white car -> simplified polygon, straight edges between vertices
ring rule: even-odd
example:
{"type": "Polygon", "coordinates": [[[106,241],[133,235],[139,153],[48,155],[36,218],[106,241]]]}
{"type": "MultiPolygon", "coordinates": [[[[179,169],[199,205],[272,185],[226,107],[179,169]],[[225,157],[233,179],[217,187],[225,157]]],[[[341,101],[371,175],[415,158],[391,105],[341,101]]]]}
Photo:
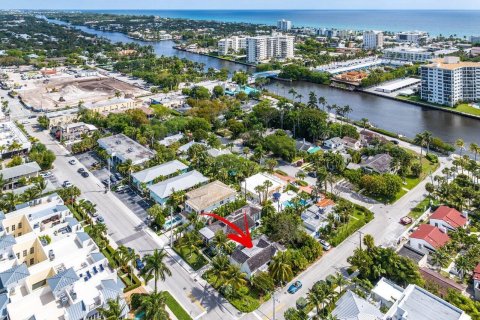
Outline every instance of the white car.
{"type": "Polygon", "coordinates": [[[40,173],[40,176],[44,178],[48,178],[52,177],[52,174],[49,170],[48,172],[44,172],[40,173]]]}
{"type": "Polygon", "coordinates": [[[72,165],[76,164],[76,160],[75,159],[71,159],[71,160],[67,162],[72,165]]]}
{"type": "Polygon", "coordinates": [[[73,184],[67,180],[65,181],[64,181],[62,186],[65,188],[69,188],[69,187],[73,186],[73,184]]]}

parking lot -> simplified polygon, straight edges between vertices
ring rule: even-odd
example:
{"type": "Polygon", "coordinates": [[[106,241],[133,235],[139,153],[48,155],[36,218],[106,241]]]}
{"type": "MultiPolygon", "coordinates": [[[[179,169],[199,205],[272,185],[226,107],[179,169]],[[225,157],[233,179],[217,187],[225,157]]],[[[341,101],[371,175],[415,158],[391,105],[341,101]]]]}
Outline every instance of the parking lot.
{"type": "Polygon", "coordinates": [[[114,194],[118,198],[131,210],[143,221],[145,221],[148,215],[146,210],[152,205],[144,199],[134,191],[130,187],[122,191],[115,191],[114,194]]]}
{"type": "Polygon", "coordinates": [[[101,159],[92,151],[89,151],[84,153],[76,155],[76,157],[80,163],[81,162],[88,170],[91,170],[91,168],[100,163],[101,163],[101,159]]]}

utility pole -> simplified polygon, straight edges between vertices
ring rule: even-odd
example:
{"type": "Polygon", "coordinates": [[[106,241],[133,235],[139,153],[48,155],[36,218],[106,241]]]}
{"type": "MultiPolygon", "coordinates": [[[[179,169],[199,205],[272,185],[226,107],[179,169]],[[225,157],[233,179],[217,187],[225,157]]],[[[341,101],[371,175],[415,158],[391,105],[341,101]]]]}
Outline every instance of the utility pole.
{"type": "Polygon", "coordinates": [[[361,231],[359,230],[357,231],[359,235],[359,247],[361,251],[362,249],[362,235],[365,234],[361,231]]]}

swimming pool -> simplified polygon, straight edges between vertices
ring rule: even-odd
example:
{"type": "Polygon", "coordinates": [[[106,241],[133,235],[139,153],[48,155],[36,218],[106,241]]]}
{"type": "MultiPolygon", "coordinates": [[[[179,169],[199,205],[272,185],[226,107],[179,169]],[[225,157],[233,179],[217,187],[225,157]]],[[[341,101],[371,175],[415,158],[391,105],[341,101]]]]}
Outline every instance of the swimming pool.
{"type": "Polygon", "coordinates": [[[167,230],[176,226],[180,224],[181,224],[182,218],[178,215],[173,218],[174,219],[168,220],[167,220],[163,226],[163,229],[167,230]]]}
{"type": "MultiPolygon", "coordinates": [[[[295,205],[290,201],[284,201],[282,204],[282,206],[286,208],[287,207],[292,207],[295,205]]],[[[309,203],[304,199],[302,199],[299,201],[302,206],[305,206],[309,203]]]]}

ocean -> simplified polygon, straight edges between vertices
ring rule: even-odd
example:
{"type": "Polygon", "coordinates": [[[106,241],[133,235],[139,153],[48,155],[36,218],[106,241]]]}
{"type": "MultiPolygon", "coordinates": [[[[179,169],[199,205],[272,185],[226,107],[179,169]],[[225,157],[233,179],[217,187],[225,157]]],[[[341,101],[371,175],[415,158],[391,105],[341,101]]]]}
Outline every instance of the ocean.
{"type": "Polygon", "coordinates": [[[192,19],[197,20],[212,20],[228,22],[246,22],[258,24],[276,25],[276,21],[282,19],[291,20],[294,26],[300,27],[330,28],[360,30],[406,31],[416,30],[425,31],[433,35],[455,35],[459,37],[467,37],[480,35],[480,10],[396,10],[90,10],[84,12],[93,12],[119,14],[146,15],[154,15],[163,17],[192,19]]]}

